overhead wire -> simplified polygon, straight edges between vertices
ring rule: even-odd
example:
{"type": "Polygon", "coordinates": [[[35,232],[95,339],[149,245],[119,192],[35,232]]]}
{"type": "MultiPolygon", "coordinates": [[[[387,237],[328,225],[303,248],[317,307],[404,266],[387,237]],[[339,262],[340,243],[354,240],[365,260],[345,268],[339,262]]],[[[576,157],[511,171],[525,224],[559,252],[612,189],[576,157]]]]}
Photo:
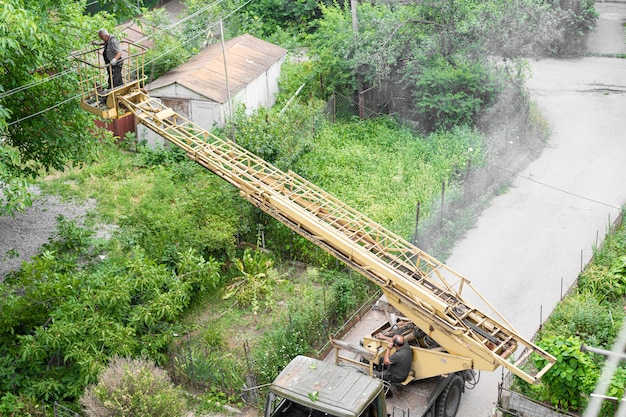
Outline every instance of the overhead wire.
{"type": "Polygon", "coordinates": [[[10,126],[19,123],[23,121],[39,115],[46,112],[54,109],[64,104],[74,100],[80,97],[80,93],[76,95],[71,97],[65,100],[47,108],[19,119],[11,122],[7,123],[7,126],[10,126]]]}
{"type": "Polygon", "coordinates": [[[550,188],[559,192],[567,194],[575,197],[581,199],[601,205],[618,210],[622,210],[622,208],[594,199],[560,188],[534,179],[530,177],[522,176],[522,175],[496,165],[489,163],[489,165],[493,167],[508,173],[519,178],[536,183],[545,187],[550,188]]]}
{"type": "MultiPolygon", "coordinates": [[[[68,69],[46,78],[43,78],[15,88],[0,94],[0,99],[2,99],[18,93],[28,89],[33,88],[47,82],[55,80],[55,79],[76,71],[75,69],[68,69]]],[[[216,0],[216,1],[205,6],[188,16],[167,26],[166,27],[140,39],[140,41],[148,40],[162,33],[167,32],[179,25],[194,17],[223,2],[225,0],[216,0]]],[[[229,14],[226,18],[231,16],[235,12],[239,10],[252,1],[249,0],[229,14]]],[[[217,23],[209,26],[208,29],[200,33],[205,34],[210,29],[214,27],[217,23]]],[[[174,50],[176,48],[173,48],[158,56],[160,57],[174,50]]],[[[196,37],[185,41],[183,45],[192,40],[196,37]]],[[[95,1],[89,4],[94,4],[98,2],[95,1]]]]}
{"type": "MultiPolygon", "coordinates": [[[[71,73],[76,73],[76,69],[68,69],[49,77],[32,82],[15,88],[4,93],[0,94],[0,99],[2,99],[53,80],[71,73]]],[[[148,36],[141,38],[140,41],[149,39],[159,34],[170,30],[175,27],[209,9],[210,8],[223,2],[225,0],[217,0],[180,20],[148,36]]],[[[7,123],[7,126],[11,126],[59,107],[64,104],[80,97],[80,93],[61,102],[41,110],[35,113],[7,123]]],[[[200,32],[194,36],[184,41],[181,45],[184,45],[194,40],[199,36],[204,35],[219,23],[214,23],[205,30],[200,32]]],[[[149,64],[170,53],[175,51],[178,47],[168,49],[145,64],[149,64]]],[[[253,0],[248,0],[225,17],[228,18],[251,2],[253,0]]]]}

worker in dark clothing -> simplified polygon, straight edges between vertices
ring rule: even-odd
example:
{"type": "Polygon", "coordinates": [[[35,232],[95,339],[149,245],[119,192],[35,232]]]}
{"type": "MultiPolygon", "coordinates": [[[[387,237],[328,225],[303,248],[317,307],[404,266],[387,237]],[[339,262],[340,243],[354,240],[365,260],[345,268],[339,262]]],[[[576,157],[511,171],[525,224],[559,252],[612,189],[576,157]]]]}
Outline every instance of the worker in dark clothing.
{"type": "Polygon", "coordinates": [[[108,80],[108,90],[124,84],[122,74],[122,49],[118,40],[105,29],[100,29],[98,35],[103,42],[103,57],[104,61],[107,66],[108,80]]]}
{"type": "Polygon", "coordinates": [[[389,341],[383,358],[383,371],[376,371],[376,376],[386,381],[397,383],[402,382],[407,378],[411,369],[412,359],[412,351],[408,343],[405,343],[404,337],[401,335],[395,335],[391,338],[380,333],[377,337],[384,340],[389,341]],[[395,347],[396,349],[395,353],[391,354],[391,350],[395,347]]]}

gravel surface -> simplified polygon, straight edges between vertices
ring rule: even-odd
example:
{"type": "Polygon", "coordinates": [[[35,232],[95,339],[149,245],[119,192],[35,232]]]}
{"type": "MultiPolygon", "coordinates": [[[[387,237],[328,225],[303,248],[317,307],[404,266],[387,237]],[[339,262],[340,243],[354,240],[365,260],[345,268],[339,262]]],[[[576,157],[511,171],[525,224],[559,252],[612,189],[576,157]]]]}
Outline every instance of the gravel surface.
{"type": "Polygon", "coordinates": [[[57,196],[42,196],[36,187],[33,191],[36,197],[32,206],[28,208],[22,213],[18,213],[13,216],[0,216],[0,282],[4,281],[6,274],[18,268],[23,261],[27,261],[37,254],[42,245],[48,241],[55,233],[57,228],[57,218],[62,215],[67,219],[77,219],[80,223],[84,217],[95,205],[95,200],[80,204],[76,204],[63,201],[57,196]]]}

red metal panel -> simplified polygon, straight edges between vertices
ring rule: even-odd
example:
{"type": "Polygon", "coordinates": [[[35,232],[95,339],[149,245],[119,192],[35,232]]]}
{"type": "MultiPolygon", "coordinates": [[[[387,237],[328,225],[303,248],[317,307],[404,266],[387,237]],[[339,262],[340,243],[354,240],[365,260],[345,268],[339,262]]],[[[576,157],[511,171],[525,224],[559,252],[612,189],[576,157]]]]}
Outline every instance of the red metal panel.
{"type": "Polygon", "coordinates": [[[135,120],[134,115],[131,115],[117,119],[109,121],[105,121],[97,120],[95,122],[96,126],[107,129],[112,132],[114,136],[118,136],[121,140],[125,138],[126,133],[131,132],[135,132],[135,120]]]}

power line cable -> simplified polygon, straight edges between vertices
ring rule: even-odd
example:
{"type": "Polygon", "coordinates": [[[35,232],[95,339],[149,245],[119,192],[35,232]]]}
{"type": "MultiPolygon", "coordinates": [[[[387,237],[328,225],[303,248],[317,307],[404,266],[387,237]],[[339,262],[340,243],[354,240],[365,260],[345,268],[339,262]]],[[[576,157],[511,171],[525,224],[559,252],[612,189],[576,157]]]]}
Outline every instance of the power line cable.
{"type": "MultiPolygon", "coordinates": [[[[57,78],[72,72],[76,73],[76,69],[69,69],[53,75],[44,79],[41,79],[15,88],[0,94],[0,99],[2,99],[47,82],[52,81],[57,78]]],[[[190,15],[148,36],[141,38],[140,41],[148,40],[164,32],[167,32],[179,25],[203,12],[207,11],[210,8],[223,2],[225,0],[218,0],[202,8],[190,15]]],[[[252,0],[249,0],[226,17],[230,17],[235,12],[239,10],[250,2],[252,0]]],[[[176,48],[174,48],[157,57],[159,58],[170,52],[171,52],[176,48]]],[[[182,43],[184,45],[191,40],[195,39],[195,37],[182,43]]],[[[217,23],[208,27],[208,29],[213,28],[217,23]]],[[[199,33],[206,34],[207,30],[199,33]]],[[[98,2],[95,1],[89,4],[94,4],[98,2]]]]}
{"type": "Polygon", "coordinates": [[[530,177],[525,177],[520,174],[514,172],[493,164],[489,163],[487,164],[493,167],[499,169],[512,175],[538,184],[543,186],[575,197],[601,205],[619,210],[621,210],[621,207],[617,207],[613,205],[597,200],[566,190],[534,179],[530,177]]]}
{"type": "MultiPolygon", "coordinates": [[[[76,73],[75,69],[63,71],[45,79],[43,79],[18,87],[0,95],[0,99],[4,98],[37,86],[73,72],[76,73]]],[[[58,107],[72,100],[79,98],[81,94],[78,94],[68,99],[30,115],[8,123],[7,126],[11,126],[41,114],[58,107]]],[[[166,31],[206,10],[210,7],[225,1],[223,0],[219,0],[203,8],[189,16],[147,37],[142,38],[141,40],[148,39],[162,32],[166,31]]],[[[200,32],[194,36],[184,41],[181,45],[185,45],[200,36],[204,36],[211,28],[215,27],[218,23],[214,23],[213,25],[208,26],[207,30],[200,32]]],[[[168,54],[169,53],[174,52],[177,47],[170,49],[155,57],[150,61],[145,64],[149,64],[168,54]]],[[[239,10],[252,1],[253,0],[249,0],[237,8],[226,17],[227,18],[239,10]]]]}
{"type": "Polygon", "coordinates": [[[8,125],[6,126],[10,126],[21,122],[28,119],[39,115],[53,109],[61,106],[62,105],[78,98],[82,95],[78,94],[54,105],[40,111],[32,114],[11,122],[6,124],[8,125]]]}
{"type": "Polygon", "coordinates": [[[0,94],[0,99],[13,95],[17,93],[37,86],[44,83],[55,80],[55,79],[65,75],[77,71],[70,69],[55,74],[49,77],[40,79],[29,83],[22,86],[17,87],[8,91],[4,93],[0,94]]]}

